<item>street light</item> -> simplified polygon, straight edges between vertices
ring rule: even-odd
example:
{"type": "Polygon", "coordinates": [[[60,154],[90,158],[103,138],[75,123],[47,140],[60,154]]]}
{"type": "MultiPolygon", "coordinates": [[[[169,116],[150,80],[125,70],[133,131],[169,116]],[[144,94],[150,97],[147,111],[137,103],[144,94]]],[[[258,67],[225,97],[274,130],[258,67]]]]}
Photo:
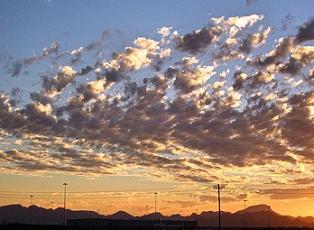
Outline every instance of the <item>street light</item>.
{"type": "Polygon", "coordinates": [[[245,199],[243,200],[244,204],[244,229],[246,229],[246,224],[247,226],[246,219],[246,212],[245,208],[246,210],[246,205],[247,199],[245,199]]]}
{"type": "Polygon", "coordinates": [[[33,204],[33,195],[30,195],[30,206],[34,205],[33,204]]]}
{"type": "Polygon", "coordinates": [[[157,211],[156,207],[157,199],[157,193],[156,192],[154,193],[155,197],[155,222],[157,219],[157,211]]]}
{"type": "Polygon", "coordinates": [[[69,184],[65,183],[63,184],[64,188],[64,225],[67,225],[66,212],[66,186],[69,184]]]}

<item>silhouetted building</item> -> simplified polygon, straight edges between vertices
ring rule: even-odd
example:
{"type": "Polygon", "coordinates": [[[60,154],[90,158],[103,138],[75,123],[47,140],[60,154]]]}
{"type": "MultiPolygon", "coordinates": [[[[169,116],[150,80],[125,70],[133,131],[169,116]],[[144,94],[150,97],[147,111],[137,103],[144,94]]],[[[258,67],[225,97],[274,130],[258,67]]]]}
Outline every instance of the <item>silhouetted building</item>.
{"type": "Polygon", "coordinates": [[[93,229],[98,230],[156,230],[194,230],[197,226],[197,221],[178,221],[164,220],[160,221],[150,220],[141,220],[133,219],[127,220],[105,219],[98,218],[94,219],[68,219],[68,226],[73,226],[93,229]]]}

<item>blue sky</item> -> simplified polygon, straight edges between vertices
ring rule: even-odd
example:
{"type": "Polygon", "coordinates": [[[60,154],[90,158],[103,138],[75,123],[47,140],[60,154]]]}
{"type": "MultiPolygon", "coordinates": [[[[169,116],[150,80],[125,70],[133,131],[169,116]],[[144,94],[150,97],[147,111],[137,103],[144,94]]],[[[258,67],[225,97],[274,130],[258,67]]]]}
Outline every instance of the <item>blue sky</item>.
{"type": "Polygon", "coordinates": [[[132,41],[135,37],[143,35],[150,35],[158,28],[164,26],[171,26],[180,31],[185,32],[197,29],[208,24],[209,18],[223,16],[227,17],[239,15],[260,14],[265,15],[265,23],[278,26],[283,18],[289,14],[295,17],[291,27],[298,25],[310,17],[314,6],[314,2],[310,0],[298,2],[292,0],[286,1],[257,1],[250,6],[246,6],[246,1],[242,0],[226,1],[212,1],[202,0],[190,1],[186,0],[162,1],[143,0],[135,1],[126,1],[112,0],[104,1],[98,0],[94,1],[48,0],[27,0],[23,1],[15,0],[4,0],[0,2],[0,22],[1,34],[0,41],[1,47],[14,57],[19,58],[30,55],[35,51],[41,51],[42,48],[54,41],[60,41],[63,48],[71,48],[86,44],[98,38],[104,29],[115,29],[120,30],[128,42],[132,41]]]}

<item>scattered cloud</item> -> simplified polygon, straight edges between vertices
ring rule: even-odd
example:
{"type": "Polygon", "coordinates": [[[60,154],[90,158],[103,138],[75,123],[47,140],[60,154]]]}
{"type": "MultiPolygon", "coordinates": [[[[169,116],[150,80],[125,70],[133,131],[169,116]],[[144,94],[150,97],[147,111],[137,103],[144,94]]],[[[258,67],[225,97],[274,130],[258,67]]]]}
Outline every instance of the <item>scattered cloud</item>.
{"type": "MultiPolygon", "coordinates": [[[[271,28],[263,24],[263,15],[211,18],[213,25],[181,35],[170,27],[163,27],[158,30],[160,40],[143,37],[136,38],[133,44],[105,58],[101,55],[103,42],[111,36],[111,32],[105,31],[97,42],[64,52],[59,43],[52,43],[39,54],[7,65],[10,76],[19,77],[25,65],[30,69],[45,60],[53,63],[41,78],[40,89],[31,91],[21,104],[18,93],[28,91],[22,85],[0,93],[1,167],[13,171],[63,171],[75,173],[110,174],[133,174],[143,173],[201,184],[212,183],[217,180],[230,181],[242,181],[237,178],[224,176],[222,172],[247,170],[247,174],[255,180],[258,169],[275,167],[284,170],[299,163],[303,168],[297,173],[291,172],[293,183],[308,184],[306,179],[301,179],[314,164],[313,123],[314,116],[313,71],[314,48],[310,45],[301,45],[302,42],[312,40],[313,19],[300,26],[295,36],[282,37],[273,43],[268,40],[271,28]],[[95,62],[87,65],[82,62],[87,52],[95,52],[95,62]]],[[[278,178],[280,173],[266,171],[270,177],[263,176],[258,179],[261,184],[270,181],[289,182],[278,178]]]]}
{"type": "Polygon", "coordinates": [[[299,27],[298,32],[296,36],[296,42],[301,43],[305,41],[312,40],[314,39],[314,18],[311,18],[310,20],[303,25],[299,27]]]}

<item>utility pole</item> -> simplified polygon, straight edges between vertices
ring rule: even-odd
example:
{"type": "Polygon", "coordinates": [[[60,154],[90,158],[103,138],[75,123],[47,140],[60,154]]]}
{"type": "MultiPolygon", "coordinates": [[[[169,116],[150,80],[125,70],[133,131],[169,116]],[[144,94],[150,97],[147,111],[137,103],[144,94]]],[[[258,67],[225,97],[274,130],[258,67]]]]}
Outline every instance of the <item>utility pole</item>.
{"type": "Polygon", "coordinates": [[[30,195],[30,206],[34,205],[33,204],[33,195],[30,195]]]}
{"type": "Polygon", "coordinates": [[[156,206],[157,202],[157,193],[156,192],[154,193],[155,197],[155,221],[157,221],[157,210],[156,206]]]}
{"type": "Polygon", "coordinates": [[[221,212],[220,197],[220,185],[219,183],[217,187],[218,199],[218,229],[221,230],[221,212]]]}
{"type": "Polygon", "coordinates": [[[66,208],[66,186],[69,184],[65,183],[63,184],[64,188],[64,225],[67,225],[66,208]]]}
{"type": "Polygon", "coordinates": [[[148,205],[146,205],[146,217],[148,214],[148,205]]]}
{"type": "Polygon", "coordinates": [[[269,206],[270,208],[269,207],[267,218],[268,226],[269,230],[271,226],[270,220],[271,210],[271,195],[269,198],[269,206]]]}
{"type": "Polygon", "coordinates": [[[270,210],[268,210],[268,228],[270,228],[270,210]]]}
{"type": "Polygon", "coordinates": [[[246,229],[247,222],[246,218],[247,220],[247,215],[246,217],[247,213],[246,215],[246,209],[245,211],[246,207],[246,203],[247,199],[245,199],[243,200],[244,204],[244,229],[246,229]]]}

